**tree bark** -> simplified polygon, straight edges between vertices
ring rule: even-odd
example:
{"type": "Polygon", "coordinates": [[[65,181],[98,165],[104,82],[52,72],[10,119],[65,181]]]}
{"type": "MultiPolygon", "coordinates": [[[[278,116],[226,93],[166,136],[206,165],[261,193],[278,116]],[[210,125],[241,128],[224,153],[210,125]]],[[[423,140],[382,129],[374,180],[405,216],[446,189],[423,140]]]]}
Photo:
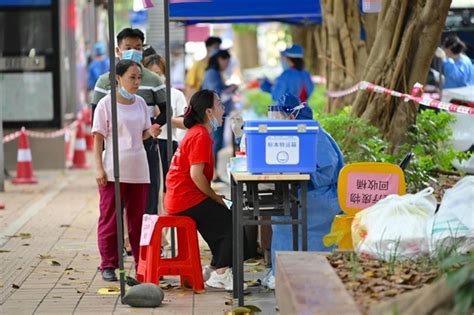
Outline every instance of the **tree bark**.
{"type": "Polygon", "coordinates": [[[257,36],[256,31],[249,30],[247,31],[241,31],[235,32],[235,48],[236,54],[239,60],[241,69],[246,69],[251,68],[258,67],[259,63],[259,58],[257,40],[257,36]]]}
{"type": "MultiPolygon", "coordinates": [[[[378,30],[363,74],[363,80],[383,86],[401,92],[410,93],[411,89],[416,82],[425,83],[433,54],[439,42],[441,34],[450,5],[452,0],[404,0],[394,1],[384,0],[377,25],[378,30]]],[[[408,129],[415,121],[418,105],[412,102],[406,103],[401,99],[379,94],[370,94],[365,91],[359,91],[353,104],[352,114],[366,119],[381,130],[393,146],[392,150],[396,153],[398,145],[405,142],[408,129]]]]}
{"type": "MultiPolygon", "coordinates": [[[[326,68],[327,89],[331,91],[343,90],[350,87],[359,81],[362,76],[370,47],[361,36],[361,28],[366,29],[366,33],[370,35],[368,38],[373,38],[373,33],[377,30],[374,26],[376,20],[377,14],[371,14],[371,17],[366,19],[369,27],[368,32],[365,23],[360,14],[359,2],[350,0],[324,0],[320,2],[323,9],[323,30],[320,34],[325,34],[327,37],[326,45],[320,50],[326,53],[321,57],[325,60],[326,68]]],[[[328,99],[325,110],[332,113],[336,112],[346,105],[352,103],[355,96],[351,95],[343,98],[328,99]]],[[[316,34],[314,37],[319,38],[316,34]]]]}

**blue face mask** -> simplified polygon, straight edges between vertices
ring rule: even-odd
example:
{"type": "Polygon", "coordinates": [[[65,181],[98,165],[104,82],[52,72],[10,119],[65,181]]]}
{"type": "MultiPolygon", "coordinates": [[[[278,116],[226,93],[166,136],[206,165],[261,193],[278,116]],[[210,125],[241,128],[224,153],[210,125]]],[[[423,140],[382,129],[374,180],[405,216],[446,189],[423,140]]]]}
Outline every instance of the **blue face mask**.
{"type": "Polygon", "coordinates": [[[134,49],[130,49],[122,52],[122,60],[131,60],[137,63],[141,63],[143,56],[142,52],[134,49]]]}
{"type": "Polygon", "coordinates": [[[212,130],[213,132],[217,130],[218,128],[218,123],[217,119],[213,116],[210,122],[211,124],[212,130]]]}
{"type": "Polygon", "coordinates": [[[125,88],[121,87],[120,87],[118,92],[119,92],[120,95],[124,98],[130,101],[134,99],[135,95],[131,93],[126,90],[125,88]]]}

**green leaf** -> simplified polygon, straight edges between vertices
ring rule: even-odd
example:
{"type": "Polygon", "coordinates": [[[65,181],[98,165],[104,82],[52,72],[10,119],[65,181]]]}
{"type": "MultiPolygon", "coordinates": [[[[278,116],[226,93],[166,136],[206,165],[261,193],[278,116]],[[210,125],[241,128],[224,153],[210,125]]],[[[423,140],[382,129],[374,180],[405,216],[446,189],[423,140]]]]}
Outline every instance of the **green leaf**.
{"type": "Polygon", "coordinates": [[[473,293],[472,284],[468,286],[465,286],[463,289],[456,292],[454,298],[455,305],[455,309],[458,313],[462,314],[466,314],[473,304],[473,293]]]}
{"type": "Polygon", "coordinates": [[[468,261],[473,259],[473,258],[467,255],[455,255],[457,256],[452,256],[447,258],[441,262],[440,267],[441,269],[445,269],[445,270],[455,266],[455,265],[467,263],[468,261]]]}
{"type": "Polygon", "coordinates": [[[449,286],[455,290],[462,286],[469,278],[472,272],[468,266],[466,266],[452,273],[448,274],[447,278],[447,282],[448,286],[449,286]]]}

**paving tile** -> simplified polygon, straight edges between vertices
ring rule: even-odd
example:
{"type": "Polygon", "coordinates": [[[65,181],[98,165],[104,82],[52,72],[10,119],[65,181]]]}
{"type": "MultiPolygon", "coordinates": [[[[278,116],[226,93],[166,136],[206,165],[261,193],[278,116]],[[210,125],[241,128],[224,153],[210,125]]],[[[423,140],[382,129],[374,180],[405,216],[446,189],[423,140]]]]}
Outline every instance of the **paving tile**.
{"type": "MultiPolygon", "coordinates": [[[[139,309],[120,304],[118,295],[100,295],[96,292],[101,288],[113,285],[119,287],[119,282],[112,283],[103,281],[97,271],[100,260],[97,247],[98,192],[93,179],[94,175],[92,170],[73,172],[39,171],[37,175],[45,179],[38,185],[26,186],[14,186],[7,184],[5,193],[0,193],[0,199],[8,204],[8,208],[0,213],[0,231],[8,227],[33,204],[39,204],[44,196],[56,190],[56,194],[14,234],[22,232],[31,234],[26,240],[19,237],[10,238],[0,249],[7,249],[11,252],[0,254],[0,314],[32,314],[36,308],[38,314],[192,314],[194,309],[194,315],[222,314],[232,307],[224,304],[229,300],[229,294],[220,292],[207,292],[203,294],[194,295],[192,291],[175,289],[165,291],[165,300],[159,308],[139,309]],[[51,266],[51,260],[59,261],[60,266],[51,266]],[[20,285],[20,289],[12,289],[12,284],[20,285]]],[[[251,296],[245,297],[255,305],[268,304],[274,310],[274,296],[267,297],[257,292],[251,296]]],[[[208,264],[210,253],[201,237],[200,244],[204,264],[208,264]]],[[[125,263],[126,272],[134,275],[132,261],[129,257],[125,263]]],[[[175,277],[167,277],[166,281],[179,281],[175,277]]]]}

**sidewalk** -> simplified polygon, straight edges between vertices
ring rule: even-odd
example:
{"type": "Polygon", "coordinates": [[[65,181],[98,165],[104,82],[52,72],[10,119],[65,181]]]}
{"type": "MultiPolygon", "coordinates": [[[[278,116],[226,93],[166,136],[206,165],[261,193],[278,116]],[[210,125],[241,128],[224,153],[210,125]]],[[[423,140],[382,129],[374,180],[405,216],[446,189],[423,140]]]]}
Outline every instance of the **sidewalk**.
{"type": "MultiPolygon", "coordinates": [[[[0,193],[0,200],[6,204],[6,209],[0,211],[0,314],[188,314],[222,314],[232,308],[232,295],[225,292],[207,292],[203,294],[195,294],[189,290],[183,290],[176,286],[178,282],[177,278],[165,278],[173,287],[165,291],[165,299],[159,308],[139,309],[120,304],[118,293],[106,294],[98,294],[99,289],[112,286],[118,288],[119,282],[105,282],[98,271],[99,257],[96,241],[96,227],[98,215],[98,194],[92,170],[68,170],[64,171],[47,171],[35,172],[40,184],[15,186],[6,181],[6,193],[0,193]]],[[[258,306],[265,312],[261,314],[275,314],[275,294],[259,286],[251,289],[251,294],[246,296],[246,303],[258,306]]],[[[261,278],[264,267],[260,266],[246,267],[246,280],[261,278]]],[[[203,243],[201,251],[204,264],[208,260],[210,253],[203,243]]],[[[131,258],[126,260],[126,270],[132,270],[131,258]]]]}

